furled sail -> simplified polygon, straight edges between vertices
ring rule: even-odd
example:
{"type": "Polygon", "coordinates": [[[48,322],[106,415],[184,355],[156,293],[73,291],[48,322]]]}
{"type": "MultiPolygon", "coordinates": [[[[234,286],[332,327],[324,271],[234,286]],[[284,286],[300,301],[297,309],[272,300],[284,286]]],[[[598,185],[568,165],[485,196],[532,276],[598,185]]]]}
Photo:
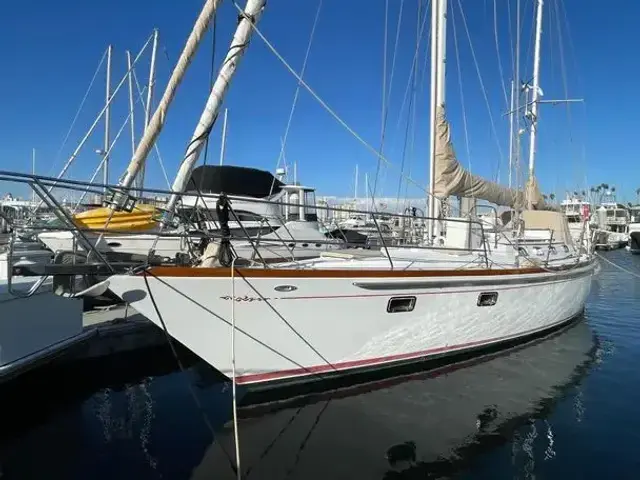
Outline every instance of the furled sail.
{"type": "Polygon", "coordinates": [[[527,185],[526,192],[505,187],[472,174],[463,168],[456,158],[450,135],[450,128],[445,116],[445,107],[439,106],[436,112],[435,182],[434,195],[439,198],[451,196],[469,197],[487,201],[497,205],[515,208],[523,208],[529,204],[538,209],[543,208],[543,201],[534,178],[527,185]]]}

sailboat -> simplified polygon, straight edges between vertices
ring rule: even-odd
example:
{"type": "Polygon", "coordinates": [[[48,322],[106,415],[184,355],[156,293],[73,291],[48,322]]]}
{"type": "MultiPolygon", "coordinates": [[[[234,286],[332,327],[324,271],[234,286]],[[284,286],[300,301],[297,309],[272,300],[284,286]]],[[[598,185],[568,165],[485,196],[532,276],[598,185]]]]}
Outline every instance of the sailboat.
{"type": "MultiPolygon", "coordinates": [[[[563,214],[545,210],[534,175],[533,162],[537,124],[532,129],[530,173],[525,192],[509,189],[466,172],[456,159],[445,114],[444,92],[446,0],[433,0],[432,78],[436,79],[431,95],[432,139],[430,192],[437,201],[430,201],[429,234],[421,248],[384,248],[364,258],[340,251],[318,258],[255,268],[204,262],[199,267],[169,265],[113,275],[107,280],[113,292],[236,383],[257,390],[332,379],[365,372],[385,370],[414,362],[447,361],[537,335],[571,321],[583,311],[596,265],[592,252],[581,252],[574,244],[563,214]],[[554,239],[537,246],[513,244],[510,248],[490,249],[479,223],[469,218],[445,217],[438,208],[442,200],[451,195],[469,196],[514,208],[527,229],[548,229],[554,239]]],[[[168,212],[176,205],[201,148],[202,134],[212,125],[230,81],[265,6],[264,0],[248,0],[227,57],[212,91],[176,180],[168,212]]],[[[534,91],[538,90],[540,43],[543,1],[537,2],[534,91]]],[[[136,155],[129,166],[127,178],[134,177],[144,158],[136,155]]],[[[533,113],[537,119],[537,98],[534,92],[533,113]]]]}

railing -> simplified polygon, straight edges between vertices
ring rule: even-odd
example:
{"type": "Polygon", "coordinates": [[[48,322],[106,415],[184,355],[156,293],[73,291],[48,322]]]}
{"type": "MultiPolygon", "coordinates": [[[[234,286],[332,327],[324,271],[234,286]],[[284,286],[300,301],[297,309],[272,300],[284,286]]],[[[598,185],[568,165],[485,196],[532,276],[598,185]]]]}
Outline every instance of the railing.
{"type": "MultiPolygon", "coordinates": [[[[186,212],[166,212],[157,220],[164,223],[164,227],[152,232],[144,231],[116,230],[112,228],[90,229],[80,227],[52,192],[62,190],[87,194],[103,195],[106,188],[112,195],[107,204],[116,197],[122,200],[126,211],[131,211],[137,202],[133,189],[124,189],[120,186],[99,184],[19,173],[0,171],[0,181],[25,184],[32,188],[41,201],[49,207],[62,225],[32,225],[31,230],[35,232],[67,231],[72,233],[74,238],[73,252],[78,246],[86,252],[84,272],[88,264],[101,266],[95,270],[107,274],[145,264],[155,263],[185,262],[185,254],[193,254],[196,245],[225,237],[233,243],[242,240],[249,243],[252,254],[247,260],[252,264],[270,268],[271,262],[262,257],[266,247],[277,250],[276,261],[297,262],[295,247],[312,243],[316,249],[309,249],[309,255],[314,256],[321,248],[328,249],[337,247],[350,249],[367,248],[371,245],[349,241],[347,232],[336,223],[337,229],[333,236],[327,233],[310,238],[301,238],[289,229],[284,219],[283,208],[300,207],[300,203],[294,203],[256,198],[229,196],[229,223],[235,225],[228,235],[224,235],[219,231],[220,221],[210,210],[189,207],[201,217],[195,219],[186,217],[186,212]],[[142,234],[151,235],[155,238],[146,258],[133,261],[122,261],[96,247],[97,243],[106,236],[138,236],[142,234]],[[251,221],[242,220],[233,210],[233,202],[240,202],[275,207],[276,214],[260,214],[259,226],[257,234],[251,234],[251,221]],[[189,248],[173,258],[154,255],[159,240],[177,238],[185,241],[189,248]],[[212,229],[203,227],[203,223],[217,227],[212,229]],[[274,238],[265,238],[265,229],[274,238]]],[[[391,254],[390,248],[425,249],[446,252],[465,252],[476,253],[486,268],[490,268],[489,256],[490,248],[483,222],[474,218],[438,218],[400,213],[384,213],[391,219],[393,224],[397,223],[401,232],[406,232],[408,223],[408,235],[396,238],[385,236],[377,212],[332,206],[308,205],[306,209],[317,212],[324,211],[326,219],[357,215],[372,219],[379,244],[392,269],[399,256],[391,254]],[[468,235],[472,236],[474,228],[480,238],[479,248],[452,246],[448,244],[435,244],[425,237],[425,228],[430,219],[440,224],[468,224],[468,235]]],[[[218,200],[221,195],[189,192],[181,194],[181,200],[190,197],[218,200]]],[[[143,194],[169,196],[171,191],[156,189],[145,189],[143,194]]],[[[59,272],[74,270],[53,265],[50,271],[59,272]]],[[[496,224],[496,247],[499,233],[496,224]]],[[[497,211],[493,208],[495,217],[497,222],[497,211]]],[[[552,246],[552,239],[547,243],[552,246]]]]}

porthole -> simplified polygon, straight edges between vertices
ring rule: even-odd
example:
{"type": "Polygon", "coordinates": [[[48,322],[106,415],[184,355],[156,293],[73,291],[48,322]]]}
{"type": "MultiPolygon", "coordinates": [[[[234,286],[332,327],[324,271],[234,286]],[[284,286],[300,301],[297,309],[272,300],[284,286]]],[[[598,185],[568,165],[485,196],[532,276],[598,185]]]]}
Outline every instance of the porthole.
{"type": "Polygon", "coordinates": [[[414,309],[416,301],[416,296],[408,296],[406,297],[394,297],[389,300],[387,307],[387,312],[390,313],[411,312],[414,309]]]}
{"type": "Polygon", "coordinates": [[[498,296],[498,292],[483,292],[479,294],[477,302],[477,306],[482,307],[490,306],[494,306],[497,302],[498,296]]]}

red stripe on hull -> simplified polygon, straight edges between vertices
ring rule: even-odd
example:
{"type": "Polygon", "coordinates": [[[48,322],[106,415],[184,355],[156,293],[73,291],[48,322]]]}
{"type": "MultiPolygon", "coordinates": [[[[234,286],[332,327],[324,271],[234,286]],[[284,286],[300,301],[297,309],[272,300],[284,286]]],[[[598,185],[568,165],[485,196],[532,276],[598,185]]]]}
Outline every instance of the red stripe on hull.
{"type": "Polygon", "coordinates": [[[520,337],[524,337],[553,328],[568,321],[566,319],[559,322],[537,329],[526,331],[516,335],[497,337],[492,339],[472,342],[443,347],[439,347],[415,352],[350,361],[299,368],[265,373],[242,375],[236,377],[236,384],[244,384],[259,383],[290,378],[301,377],[316,374],[336,372],[341,372],[361,367],[381,366],[404,360],[411,360],[436,354],[445,353],[476,347],[485,346],[520,337]]]}

